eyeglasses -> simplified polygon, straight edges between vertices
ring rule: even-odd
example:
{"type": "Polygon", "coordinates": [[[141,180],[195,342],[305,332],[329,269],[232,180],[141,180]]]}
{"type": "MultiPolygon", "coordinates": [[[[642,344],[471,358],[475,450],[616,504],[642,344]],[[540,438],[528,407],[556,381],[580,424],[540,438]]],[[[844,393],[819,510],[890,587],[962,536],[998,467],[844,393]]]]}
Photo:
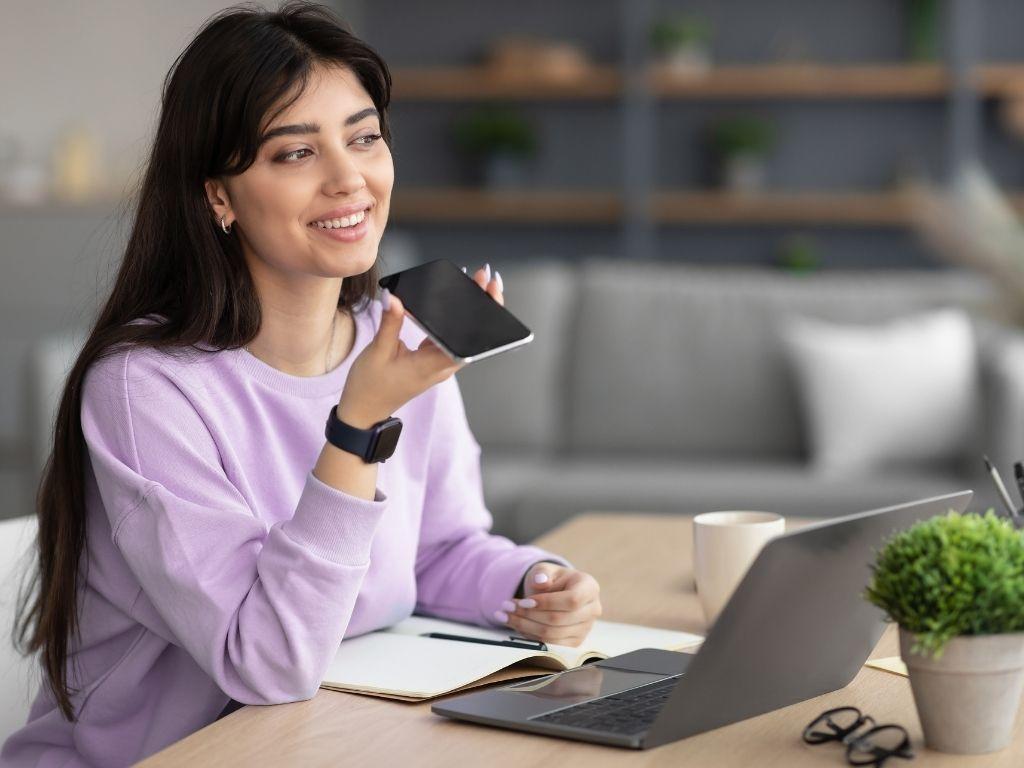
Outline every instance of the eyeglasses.
{"type": "Polygon", "coordinates": [[[909,734],[902,726],[894,724],[878,725],[872,717],[863,714],[856,707],[846,706],[827,710],[806,726],[803,735],[804,742],[814,745],[837,740],[846,746],[846,759],[850,765],[871,765],[880,768],[888,757],[914,759],[909,734]]]}

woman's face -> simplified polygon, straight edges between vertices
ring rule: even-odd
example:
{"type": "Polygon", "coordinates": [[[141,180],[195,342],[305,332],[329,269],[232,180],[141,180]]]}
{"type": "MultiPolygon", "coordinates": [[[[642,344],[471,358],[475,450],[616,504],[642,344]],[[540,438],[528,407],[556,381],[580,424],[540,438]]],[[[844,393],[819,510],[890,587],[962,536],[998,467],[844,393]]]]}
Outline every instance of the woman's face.
{"type": "Polygon", "coordinates": [[[251,269],[265,273],[267,268],[284,276],[345,277],[364,273],[373,265],[388,216],[394,171],[391,153],[380,134],[380,120],[370,96],[350,69],[320,68],[313,72],[305,94],[264,128],[256,160],[244,173],[223,179],[230,204],[229,220],[233,221],[251,269]],[[365,219],[351,227],[353,220],[338,222],[337,210],[351,208],[365,219]],[[323,221],[332,220],[328,229],[323,221]]]}

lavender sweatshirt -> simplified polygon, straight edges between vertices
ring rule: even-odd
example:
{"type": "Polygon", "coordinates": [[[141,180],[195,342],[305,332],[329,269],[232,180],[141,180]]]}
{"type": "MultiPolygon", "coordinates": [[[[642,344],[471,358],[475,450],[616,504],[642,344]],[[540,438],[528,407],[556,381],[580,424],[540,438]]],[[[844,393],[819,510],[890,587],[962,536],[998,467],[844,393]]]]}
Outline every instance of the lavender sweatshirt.
{"type": "MultiPolygon", "coordinates": [[[[326,415],[339,398],[351,364],[376,333],[382,306],[375,300],[356,313],[356,339],[352,351],[338,367],[323,376],[299,377],[280,372],[244,350],[168,352],[139,349],[118,352],[93,365],[85,378],[81,418],[89,457],[85,468],[89,566],[81,599],[81,636],[68,663],[78,721],[65,722],[44,685],[31,707],[28,723],[7,740],[0,755],[3,766],[126,766],[213,722],[231,698],[246,704],[267,705],[306,699],[316,694],[322,675],[342,640],[389,626],[416,612],[491,627],[502,627],[491,615],[514,593],[529,566],[546,559],[571,567],[565,558],[488,533],[493,522],[482,497],[479,446],[468,425],[455,376],[434,386],[396,411],[404,426],[395,454],[379,467],[376,494],[372,501],[347,494],[318,480],[311,471],[323,446],[326,415]]],[[[417,347],[424,334],[407,320],[400,335],[410,349],[417,347]]]]}

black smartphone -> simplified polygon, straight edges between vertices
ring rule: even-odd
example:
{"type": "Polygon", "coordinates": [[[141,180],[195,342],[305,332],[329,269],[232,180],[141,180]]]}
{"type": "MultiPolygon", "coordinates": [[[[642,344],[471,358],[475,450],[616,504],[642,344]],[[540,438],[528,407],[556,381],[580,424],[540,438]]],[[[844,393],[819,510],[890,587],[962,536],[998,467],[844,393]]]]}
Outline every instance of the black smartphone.
{"type": "Polygon", "coordinates": [[[400,299],[409,315],[420,329],[456,362],[469,363],[519,347],[533,340],[533,332],[482,289],[471,277],[447,259],[438,259],[381,278],[378,283],[400,299]]]}

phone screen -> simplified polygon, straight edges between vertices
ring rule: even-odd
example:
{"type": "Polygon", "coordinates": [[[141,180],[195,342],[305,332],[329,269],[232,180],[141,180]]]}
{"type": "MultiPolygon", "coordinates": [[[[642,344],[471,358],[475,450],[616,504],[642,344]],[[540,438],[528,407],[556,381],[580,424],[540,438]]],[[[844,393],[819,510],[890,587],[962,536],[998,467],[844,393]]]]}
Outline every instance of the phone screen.
{"type": "Polygon", "coordinates": [[[429,336],[455,358],[467,362],[514,348],[532,340],[533,334],[526,326],[482,289],[472,278],[447,259],[439,259],[383,277],[379,282],[401,300],[406,310],[429,336]]]}

